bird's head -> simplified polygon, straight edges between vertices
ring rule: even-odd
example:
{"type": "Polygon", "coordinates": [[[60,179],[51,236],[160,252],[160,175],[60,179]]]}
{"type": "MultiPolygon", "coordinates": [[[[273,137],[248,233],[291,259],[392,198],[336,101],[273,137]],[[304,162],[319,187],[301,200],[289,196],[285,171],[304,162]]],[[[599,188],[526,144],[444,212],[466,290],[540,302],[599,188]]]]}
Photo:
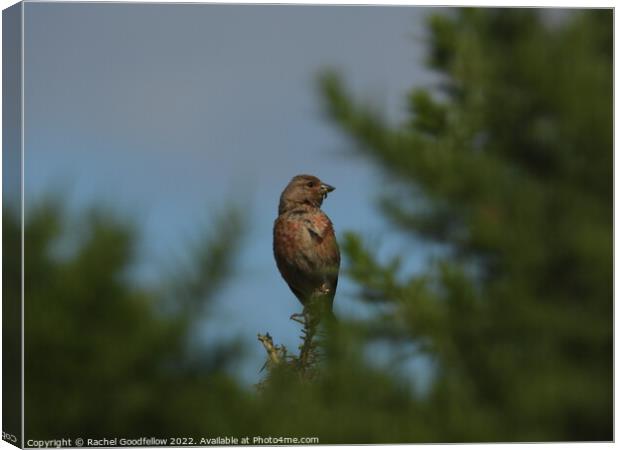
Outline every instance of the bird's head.
{"type": "Polygon", "coordinates": [[[289,183],[281,194],[279,206],[279,214],[303,205],[316,207],[320,207],[323,201],[327,196],[329,192],[332,192],[335,188],[323,182],[317,177],[310,175],[296,175],[289,183]]]}

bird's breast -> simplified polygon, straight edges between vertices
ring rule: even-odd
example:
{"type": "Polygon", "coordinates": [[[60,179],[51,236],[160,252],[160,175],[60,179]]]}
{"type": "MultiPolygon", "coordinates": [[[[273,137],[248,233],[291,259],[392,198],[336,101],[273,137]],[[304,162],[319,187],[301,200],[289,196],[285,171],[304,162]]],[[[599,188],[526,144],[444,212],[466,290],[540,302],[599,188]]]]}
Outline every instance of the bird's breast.
{"type": "Polygon", "coordinates": [[[274,228],[274,250],[277,256],[289,261],[298,260],[306,254],[312,253],[321,260],[324,252],[332,251],[335,240],[332,223],[326,215],[322,213],[316,214],[290,214],[282,215],[276,220],[274,228]]]}

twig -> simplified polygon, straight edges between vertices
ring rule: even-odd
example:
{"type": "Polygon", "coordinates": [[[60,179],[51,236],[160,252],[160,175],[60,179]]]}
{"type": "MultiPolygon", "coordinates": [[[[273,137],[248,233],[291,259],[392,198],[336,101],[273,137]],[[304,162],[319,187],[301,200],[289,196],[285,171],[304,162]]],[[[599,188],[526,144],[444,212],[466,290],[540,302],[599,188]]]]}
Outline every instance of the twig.
{"type": "Polygon", "coordinates": [[[301,369],[305,372],[310,366],[314,361],[314,351],[315,345],[313,341],[316,333],[316,325],[309,320],[305,320],[304,327],[302,331],[302,339],[303,341],[299,348],[300,349],[299,360],[299,365],[301,369]]]}
{"type": "MultiPolygon", "coordinates": [[[[272,369],[277,366],[286,368],[297,374],[301,380],[305,382],[314,380],[318,374],[318,369],[317,365],[320,358],[318,351],[318,345],[315,341],[319,327],[320,320],[317,311],[310,308],[305,307],[301,314],[293,314],[290,319],[301,324],[302,328],[300,338],[302,342],[299,346],[299,355],[288,355],[285,347],[281,345],[275,345],[272,338],[268,332],[264,335],[258,334],[258,339],[266,350],[268,358],[261,370],[261,373],[265,368],[272,369]]],[[[271,374],[270,372],[266,378],[257,385],[259,390],[263,389],[267,384],[271,374]]]]}
{"type": "Polygon", "coordinates": [[[258,339],[264,347],[269,357],[269,361],[273,364],[280,364],[282,360],[281,357],[285,355],[284,347],[274,345],[273,340],[269,333],[267,333],[264,335],[258,334],[258,339]]]}

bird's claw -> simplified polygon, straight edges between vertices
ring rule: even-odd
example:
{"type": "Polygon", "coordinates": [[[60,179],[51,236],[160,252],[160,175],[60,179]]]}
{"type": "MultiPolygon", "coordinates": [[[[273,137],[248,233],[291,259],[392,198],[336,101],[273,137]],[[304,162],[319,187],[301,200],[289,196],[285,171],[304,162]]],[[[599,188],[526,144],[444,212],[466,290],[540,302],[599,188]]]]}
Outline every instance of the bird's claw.
{"type": "Polygon", "coordinates": [[[318,290],[320,294],[325,295],[330,294],[331,292],[331,290],[327,283],[323,283],[318,290]]]}

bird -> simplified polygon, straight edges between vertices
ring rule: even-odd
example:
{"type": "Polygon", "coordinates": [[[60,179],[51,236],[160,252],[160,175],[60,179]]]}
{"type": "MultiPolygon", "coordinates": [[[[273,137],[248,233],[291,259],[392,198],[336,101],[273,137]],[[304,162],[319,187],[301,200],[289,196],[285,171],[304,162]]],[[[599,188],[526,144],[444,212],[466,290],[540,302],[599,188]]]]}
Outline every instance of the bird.
{"type": "Polygon", "coordinates": [[[335,188],[312,175],[301,174],[292,178],[281,194],[278,209],[278,216],[274,222],[273,235],[273,249],[277,268],[287,284],[304,308],[304,318],[309,313],[310,319],[318,322],[323,318],[335,319],[333,312],[333,302],[336,291],[340,266],[340,253],[332,222],[321,209],[322,203],[335,188]]]}

